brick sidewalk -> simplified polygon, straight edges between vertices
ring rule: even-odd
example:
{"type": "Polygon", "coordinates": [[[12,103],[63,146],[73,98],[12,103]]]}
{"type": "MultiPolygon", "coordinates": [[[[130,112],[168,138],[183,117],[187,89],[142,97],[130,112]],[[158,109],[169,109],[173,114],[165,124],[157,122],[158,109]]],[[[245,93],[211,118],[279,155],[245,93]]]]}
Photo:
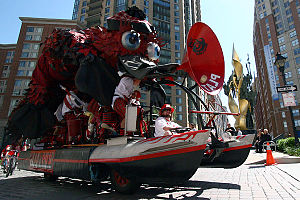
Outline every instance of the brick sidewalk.
{"type": "MultiPolygon", "coordinates": [[[[273,199],[275,200],[282,199],[286,200],[291,199],[300,199],[300,182],[287,173],[279,168],[280,164],[273,166],[264,166],[264,161],[263,157],[267,154],[255,154],[252,150],[244,165],[234,169],[215,169],[213,173],[212,169],[207,168],[199,169],[192,179],[196,178],[199,180],[206,182],[214,182],[213,187],[205,189],[199,197],[213,199],[235,199],[260,200],[273,199]],[[223,188],[218,187],[218,184],[222,184],[226,186],[223,188]],[[252,163],[260,163],[258,164],[250,164],[252,163]]],[[[274,158],[284,157],[279,153],[274,153],[274,158]]]]}

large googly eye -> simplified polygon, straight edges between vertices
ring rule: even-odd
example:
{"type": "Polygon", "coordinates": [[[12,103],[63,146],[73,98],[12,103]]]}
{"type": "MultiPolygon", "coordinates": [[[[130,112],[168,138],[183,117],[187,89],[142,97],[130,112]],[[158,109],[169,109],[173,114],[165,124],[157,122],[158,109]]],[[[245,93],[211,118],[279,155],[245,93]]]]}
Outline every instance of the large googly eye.
{"type": "Polygon", "coordinates": [[[126,31],[128,32],[124,32],[122,36],[122,40],[121,40],[123,47],[129,50],[133,50],[131,51],[138,49],[140,45],[140,38],[138,33],[134,31],[126,31]]]}
{"type": "Polygon", "coordinates": [[[160,54],[160,46],[159,48],[158,44],[151,42],[148,45],[147,49],[148,57],[149,59],[153,60],[157,60],[159,58],[160,54]]]}

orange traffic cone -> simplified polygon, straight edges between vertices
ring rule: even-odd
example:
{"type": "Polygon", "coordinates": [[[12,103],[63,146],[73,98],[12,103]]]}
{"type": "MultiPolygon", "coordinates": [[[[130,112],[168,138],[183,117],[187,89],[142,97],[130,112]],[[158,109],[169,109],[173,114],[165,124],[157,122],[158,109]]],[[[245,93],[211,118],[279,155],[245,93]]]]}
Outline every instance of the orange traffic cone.
{"type": "Polygon", "coordinates": [[[265,165],[267,166],[276,164],[272,154],[272,151],[270,147],[269,142],[267,142],[267,151],[266,149],[267,153],[267,156],[265,165]]]}

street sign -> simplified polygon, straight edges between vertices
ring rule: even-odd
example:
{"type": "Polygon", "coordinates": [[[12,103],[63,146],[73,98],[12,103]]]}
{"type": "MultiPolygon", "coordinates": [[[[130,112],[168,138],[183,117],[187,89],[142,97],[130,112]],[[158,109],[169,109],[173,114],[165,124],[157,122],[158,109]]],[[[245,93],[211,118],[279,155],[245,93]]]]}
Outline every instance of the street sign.
{"type": "Polygon", "coordinates": [[[294,95],[293,93],[284,93],[282,94],[284,106],[287,107],[292,106],[296,106],[294,95]]]}
{"type": "Polygon", "coordinates": [[[276,86],[277,92],[288,92],[297,91],[297,86],[295,85],[287,85],[283,86],[277,87],[276,86]]]}

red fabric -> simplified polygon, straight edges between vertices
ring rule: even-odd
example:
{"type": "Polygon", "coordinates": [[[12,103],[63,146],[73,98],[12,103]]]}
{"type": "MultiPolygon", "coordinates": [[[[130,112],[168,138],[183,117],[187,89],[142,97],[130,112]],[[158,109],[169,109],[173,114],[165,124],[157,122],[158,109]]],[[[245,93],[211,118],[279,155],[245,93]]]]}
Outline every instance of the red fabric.
{"type": "Polygon", "coordinates": [[[114,109],[119,116],[120,121],[122,121],[125,117],[126,110],[126,106],[128,103],[128,101],[127,101],[122,98],[117,98],[114,103],[114,109]]]}
{"type": "Polygon", "coordinates": [[[92,99],[88,105],[87,109],[88,111],[93,113],[95,116],[95,113],[98,113],[100,107],[98,103],[95,99],[92,99]]]}

